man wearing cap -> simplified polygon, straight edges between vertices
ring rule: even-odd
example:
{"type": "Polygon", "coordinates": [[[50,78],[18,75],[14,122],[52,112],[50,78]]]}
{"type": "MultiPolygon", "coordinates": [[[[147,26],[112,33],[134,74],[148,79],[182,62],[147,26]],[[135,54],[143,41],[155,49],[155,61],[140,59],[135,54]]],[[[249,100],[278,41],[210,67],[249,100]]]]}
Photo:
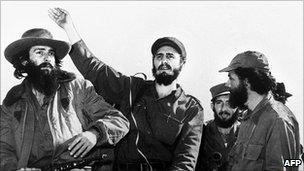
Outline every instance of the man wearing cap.
{"type": "Polygon", "coordinates": [[[289,108],[279,101],[278,97],[287,95],[281,91],[277,91],[277,84],[269,69],[268,61],[264,54],[254,51],[246,51],[234,57],[229,66],[219,71],[222,72],[228,72],[229,79],[226,84],[230,87],[230,95],[229,102],[232,107],[246,108],[249,110],[244,117],[240,127],[237,140],[229,155],[231,170],[240,171],[260,170],[258,171],[271,170],[275,171],[282,170],[297,170],[297,167],[284,167],[284,161],[287,159],[299,159],[300,146],[299,139],[299,129],[297,120],[289,108]]]}
{"type": "Polygon", "coordinates": [[[70,55],[74,63],[83,76],[91,81],[97,90],[108,102],[116,104],[123,113],[131,121],[130,130],[126,137],[120,142],[116,148],[116,170],[194,170],[198,154],[202,131],[203,123],[203,109],[195,98],[189,95],[186,95],[176,80],[186,60],[186,52],[182,43],[175,38],[171,37],[166,37],[158,39],[152,46],[153,62],[153,67],[152,71],[156,81],[147,81],[137,77],[128,77],[115,70],[101,61],[92,54],[78,34],[73,25],[70,15],[63,9],[56,8],[49,11],[52,19],[61,27],[65,30],[72,44],[72,48],[70,55]]]}
{"type": "Polygon", "coordinates": [[[26,31],[19,40],[12,42],[5,50],[5,57],[15,68],[14,76],[19,79],[25,77],[21,84],[13,87],[6,96],[1,106],[0,121],[1,138],[0,141],[0,170],[14,170],[24,168],[41,168],[45,167],[50,170],[50,164],[77,161],[82,161],[83,157],[87,157],[92,148],[96,148],[102,145],[114,145],[129,131],[129,123],[125,116],[120,112],[105,102],[103,98],[95,92],[93,85],[87,80],[76,78],[74,74],[64,71],[60,69],[61,61],[70,50],[70,45],[64,41],[54,40],[50,32],[45,29],[37,28],[26,31]]]}
{"type": "Polygon", "coordinates": [[[283,82],[279,83],[281,82],[277,82],[276,85],[276,89],[275,89],[273,94],[275,97],[275,99],[283,103],[284,104],[286,103],[287,99],[288,98],[292,96],[292,94],[291,94],[287,92],[286,92],[284,83],[283,82]]]}
{"type": "Polygon", "coordinates": [[[226,171],[228,166],[228,154],[235,142],[237,137],[239,122],[237,121],[238,117],[238,112],[237,108],[231,108],[228,102],[230,93],[229,88],[224,83],[213,86],[210,90],[212,96],[211,103],[211,108],[214,113],[214,119],[209,121],[204,125],[202,139],[196,170],[199,171],[226,171]]]}

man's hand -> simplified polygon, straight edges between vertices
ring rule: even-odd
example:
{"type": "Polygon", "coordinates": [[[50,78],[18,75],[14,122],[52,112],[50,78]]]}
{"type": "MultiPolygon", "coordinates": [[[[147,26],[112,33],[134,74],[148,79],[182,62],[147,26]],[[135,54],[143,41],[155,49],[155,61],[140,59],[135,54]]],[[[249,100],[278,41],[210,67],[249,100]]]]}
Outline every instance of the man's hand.
{"type": "Polygon", "coordinates": [[[54,21],[55,21],[56,24],[62,28],[66,30],[68,26],[69,27],[73,27],[73,22],[71,17],[69,13],[65,10],[61,8],[52,8],[54,9],[49,9],[48,12],[49,17],[54,21]]]}
{"type": "Polygon", "coordinates": [[[75,156],[73,157],[77,157],[79,156],[83,157],[96,145],[98,136],[98,132],[94,130],[92,131],[86,131],[77,135],[73,142],[69,145],[68,150],[70,150],[70,155],[75,156]]]}
{"type": "Polygon", "coordinates": [[[54,9],[49,9],[48,12],[49,17],[59,26],[64,29],[67,34],[68,38],[69,38],[70,42],[72,45],[80,40],[81,40],[81,38],[78,33],[75,27],[74,26],[72,19],[69,13],[65,10],[61,8],[52,8],[54,9]]]}

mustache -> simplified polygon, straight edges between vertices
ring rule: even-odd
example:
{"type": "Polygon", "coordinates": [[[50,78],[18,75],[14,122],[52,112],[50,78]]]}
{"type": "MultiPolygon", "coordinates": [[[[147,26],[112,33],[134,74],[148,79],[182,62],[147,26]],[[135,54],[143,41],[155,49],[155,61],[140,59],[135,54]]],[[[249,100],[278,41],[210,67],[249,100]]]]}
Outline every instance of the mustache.
{"type": "Polygon", "coordinates": [[[172,69],[170,65],[166,64],[162,64],[158,67],[158,71],[159,70],[164,67],[169,68],[167,69],[172,69]]]}
{"type": "Polygon", "coordinates": [[[39,67],[39,68],[48,67],[53,68],[55,67],[50,64],[51,63],[46,62],[44,62],[40,64],[39,67]]]}

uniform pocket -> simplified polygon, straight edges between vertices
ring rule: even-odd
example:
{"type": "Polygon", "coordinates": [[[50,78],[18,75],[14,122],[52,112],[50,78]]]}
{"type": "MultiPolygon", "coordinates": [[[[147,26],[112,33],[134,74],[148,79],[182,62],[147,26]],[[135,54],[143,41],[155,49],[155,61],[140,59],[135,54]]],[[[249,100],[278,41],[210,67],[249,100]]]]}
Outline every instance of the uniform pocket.
{"type": "Polygon", "coordinates": [[[262,145],[249,144],[244,155],[244,158],[250,160],[257,160],[259,157],[262,151],[263,147],[262,145]]]}
{"type": "Polygon", "coordinates": [[[171,145],[174,143],[178,135],[179,135],[184,124],[182,120],[180,120],[176,117],[169,114],[159,113],[159,117],[157,117],[154,123],[155,123],[155,133],[157,138],[163,142],[164,142],[171,145]]]}

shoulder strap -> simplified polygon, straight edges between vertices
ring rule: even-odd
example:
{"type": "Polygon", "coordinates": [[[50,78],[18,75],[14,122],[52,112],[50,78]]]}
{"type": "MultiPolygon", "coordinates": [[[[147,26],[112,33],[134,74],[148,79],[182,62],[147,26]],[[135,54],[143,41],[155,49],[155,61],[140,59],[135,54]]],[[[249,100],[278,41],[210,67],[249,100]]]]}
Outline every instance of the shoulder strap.
{"type": "MultiPolygon", "coordinates": [[[[133,121],[136,128],[137,132],[135,143],[136,149],[138,152],[144,159],[148,165],[149,166],[149,170],[152,171],[153,171],[153,169],[150,163],[147,158],[139,148],[138,146],[139,134],[137,123],[135,118],[133,114],[132,105],[133,105],[132,100],[133,102],[132,95],[131,87],[132,83],[132,77],[128,77],[130,78],[130,84],[129,99],[130,109],[131,109],[130,113],[132,120],[133,121]]],[[[137,97],[139,97],[138,95],[137,97]]]]}
{"type": "Polygon", "coordinates": [[[28,110],[28,105],[25,105],[25,114],[24,118],[25,118],[23,129],[22,138],[22,148],[20,156],[17,167],[18,169],[20,168],[24,168],[27,166],[31,150],[32,146],[32,143],[34,135],[34,126],[35,124],[34,113],[29,113],[28,110]]]}

